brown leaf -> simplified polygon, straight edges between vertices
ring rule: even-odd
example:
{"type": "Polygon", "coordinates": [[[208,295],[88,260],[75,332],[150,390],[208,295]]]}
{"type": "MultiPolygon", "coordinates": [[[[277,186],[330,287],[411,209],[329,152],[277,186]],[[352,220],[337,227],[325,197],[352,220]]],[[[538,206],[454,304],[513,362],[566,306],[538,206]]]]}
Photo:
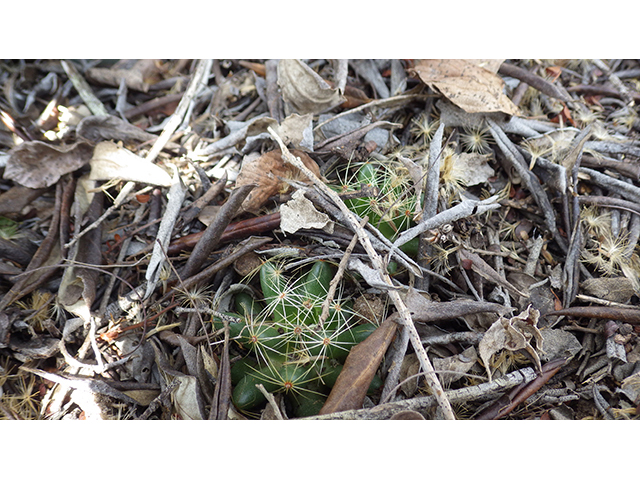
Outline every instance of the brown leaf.
{"type": "Polygon", "coordinates": [[[453,103],[467,112],[471,113],[482,112],[502,112],[512,115],[518,114],[518,109],[503,92],[504,82],[493,70],[494,65],[490,66],[491,70],[484,68],[473,61],[467,60],[447,59],[443,60],[421,60],[416,63],[414,69],[422,81],[429,86],[438,90],[453,103]]]}
{"type": "Polygon", "coordinates": [[[89,162],[94,148],[83,142],[76,143],[72,145],[57,147],[38,141],[32,141],[24,143],[13,149],[5,169],[4,178],[12,180],[21,185],[35,189],[48,187],[58,182],[61,176],[67,173],[74,172],[89,162]]]}
{"type": "MultiPolygon", "coordinates": [[[[307,181],[306,177],[290,164],[285,163],[279,150],[274,150],[255,158],[246,157],[236,181],[236,186],[251,184],[257,185],[243,203],[242,209],[251,212],[256,212],[267,202],[268,198],[279,193],[286,193],[289,189],[289,185],[280,178],[292,180],[307,181]]],[[[317,163],[304,152],[297,150],[291,151],[295,156],[300,157],[304,164],[309,168],[319,177],[320,173],[317,163]]]]}
{"type": "Polygon", "coordinates": [[[319,413],[320,415],[361,408],[369,386],[382,359],[396,332],[397,324],[390,316],[365,340],[351,349],[343,368],[328,398],[319,413]]]}
{"type": "Polygon", "coordinates": [[[0,195],[0,215],[4,215],[14,213],[19,213],[34,200],[42,195],[47,189],[34,189],[22,186],[23,185],[16,185],[0,195]]]}

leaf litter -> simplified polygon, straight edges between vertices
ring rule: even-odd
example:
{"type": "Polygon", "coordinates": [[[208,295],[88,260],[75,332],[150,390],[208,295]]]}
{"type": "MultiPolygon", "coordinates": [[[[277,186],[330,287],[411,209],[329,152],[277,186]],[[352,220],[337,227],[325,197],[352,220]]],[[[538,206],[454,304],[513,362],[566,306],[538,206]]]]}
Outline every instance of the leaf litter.
{"type": "MultiPolygon", "coordinates": [[[[629,419],[638,417],[639,316],[640,158],[637,108],[639,67],[634,60],[292,60],[250,62],[233,60],[47,61],[3,61],[0,76],[3,86],[0,174],[0,417],[44,419],[408,418],[629,419]],[[293,271],[320,259],[339,269],[330,293],[357,307],[354,320],[375,332],[352,348],[331,388],[327,372],[277,390],[262,384],[263,407],[246,412],[232,401],[239,365],[255,360],[253,350],[232,334],[234,302],[241,292],[261,303],[256,270],[275,257],[293,271]],[[197,219],[207,209],[206,225],[197,219]]],[[[289,354],[285,364],[332,367],[334,359],[289,354]]]]}

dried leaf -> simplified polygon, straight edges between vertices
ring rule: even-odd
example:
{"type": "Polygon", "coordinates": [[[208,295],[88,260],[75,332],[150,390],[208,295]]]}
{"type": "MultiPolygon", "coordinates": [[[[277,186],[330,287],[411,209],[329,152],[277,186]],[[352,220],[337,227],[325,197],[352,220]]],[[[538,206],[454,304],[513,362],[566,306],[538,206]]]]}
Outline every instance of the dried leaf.
{"type": "Polygon", "coordinates": [[[306,198],[301,190],[296,190],[293,195],[291,200],[281,206],[280,210],[281,220],[281,229],[287,233],[294,233],[300,229],[319,229],[331,234],[334,228],[334,224],[326,214],[318,211],[310,200],[306,198]]]}
{"type": "Polygon", "coordinates": [[[127,181],[138,182],[167,187],[172,184],[171,176],[164,170],[158,166],[142,158],[130,151],[111,142],[105,141],[96,145],[93,156],[90,162],[91,168],[90,179],[95,180],[110,180],[118,178],[127,181]]]}
{"type": "Polygon", "coordinates": [[[544,352],[541,353],[540,357],[542,361],[547,362],[560,358],[565,358],[570,359],[582,349],[582,345],[575,336],[571,332],[563,330],[546,328],[540,331],[543,339],[544,339],[544,352]]]}
{"type": "Polygon", "coordinates": [[[626,277],[600,277],[585,280],[581,285],[588,295],[595,296],[604,300],[625,304],[629,302],[631,298],[635,293],[631,281],[626,277]]]}
{"type": "Polygon", "coordinates": [[[315,114],[328,110],[342,103],[344,99],[337,88],[331,88],[321,77],[302,61],[294,59],[282,59],[278,65],[278,84],[281,88],[284,101],[302,115],[310,113],[315,114]]]}
{"type": "Polygon", "coordinates": [[[392,318],[387,318],[367,339],[352,348],[341,372],[330,394],[320,412],[321,415],[336,412],[361,408],[367,391],[384,355],[394,336],[397,328],[396,322],[392,318]]]}
{"type": "MultiPolygon", "coordinates": [[[[90,318],[90,310],[94,300],[98,284],[99,272],[94,269],[90,269],[79,266],[71,265],[64,272],[58,294],[60,304],[68,311],[88,322],[90,318]]],[[[83,264],[98,265],[102,264],[101,245],[102,228],[99,226],[84,235],[78,240],[77,246],[72,259],[83,264]]],[[[93,223],[103,212],[103,193],[97,193],[93,197],[86,219],[88,223],[93,223]]],[[[78,189],[84,188],[79,184],[78,189]]]]}
{"type": "Polygon", "coordinates": [[[197,378],[173,369],[168,360],[168,355],[155,343],[151,343],[155,353],[155,358],[156,364],[166,383],[168,384],[177,378],[180,383],[176,389],[171,394],[172,402],[178,414],[184,419],[201,420],[205,419],[204,408],[199,384],[197,378]]]}
{"type": "Polygon", "coordinates": [[[458,380],[473,367],[477,360],[477,352],[474,346],[471,346],[459,354],[443,358],[433,358],[434,370],[437,371],[443,385],[446,386],[458,380]]]}
{"type": "Polygon", "coordinates": [[[295,148],[302,148],[313,151],[313,133],[312,128],[313,114],[308,114],[304,115],[292,114],[283,120],[281,124],[274,129],[276,131],[285,144],[290,144],[295,148]]]}
{"type": "Polygon", "coordinates": [[[69,146],[57,147],[38,141],[33,141],[24,143],[13,149],[5,168],[4,178],[12,180],[21,185],[34,189],[45,188],[57,183],[61,176],[77,170],[89,162],[93,148],[85,142],[79,142],[69,146]]]}
{"type": "Polygon", "coordinates": [[[640,372],[636,372],[636,373],[628,377],[622,382],[621,386],[618,390],[626,395],[633,403],[637,405],[640,401],[640,372]]]}
{"type": "MultiPolygon", "coordinates": [[[[273,150],[256,158],[246,157],[236,181],[236,187],[251,184],[257,184],[242,204],[242,209],[251,212],[259,210],[267,201],[270,197],[280,193],[285,193],[289,190],[289,186],[283,179],[306,181],[306,177],[290,164],[284,162],[279,150],[273,150]]],[[[317,163],[303,151],[293,150],[293,154],[301,158],[302,162],[319,177],[320,173],[317,163]]]]}
{"type": "Polygon", "coordinates": [[[198,382],[196,377],[189,375],[177,375],[181,383],[172,394],[172,400],[178,414],[185,420],[201,420],[205,419],[200,399],[200,391],[198,382]]]}
{"type": "Polygon", "coordinates": [[[128,69],[114,68],[92,68],[86,71],[86,77],[90,80],[115,87],[119,87],[122,78],[124,79],[127,87],[131,89],[143,92],[147,92],[151,84],[155,82],[154,77],[158,75],[159,70],[155,60],[149,59],[140,60],[132,67],[128,69]]]}
{"type": "Polygon", "coordinates": [[[25,207],[29,205],[46,191],[46,189],[36,189],[30,188],[20,185],[15,185],[0,195],[0,215],[4,215],[8,214],[21,212],[25,207]]]}
{"type": "Polygon", "coordinates": [[[420,371],[420,363],[416,353],[411,353],[406,355],[402,361],[399,377],[400,388],[406,397],[410,398],[414,396],[418,388],[419,378],[414,376],[420,371]],[[408,380],[409,376],[414,378],[408,380]]]}
{"type": "Polygon", "coordinates": [[[529,306],[527,310],[514,317],[509,319],[502,317],[489,328],[483,337],[479,344],[479,354],[485,366],[490,381],[492,381],[490,362],[492,356],[496,353],[504,349],[512,351],[524,349],[531,355],[539,372],[542,368],[540,359],[536,350],[542,352],[543,338],[540,331],[537,327],[537,323],[540,315],[539,311],[529,306]],[[530,343],[531,339],[536,339],[536,349],[530,343]]]}
{"type": "Polygon", "coordinates": [[[503,92],[504,82],[496,73],[480,66],[472,61],[466,60],[447,59],[443,60],[421,60],[417,62],[414,68],[421,80],[430,87],[438,89],[442,94],[459,107],[468,112],[502,112],[512,115],[518,114],[518,109],[503,92]]]}
{"type": "Polygon", "coordinates": [[[472,186],[484,183],[491,177],[495,176],[495,171],[488,164],[489,155],[483,155],[475,153],[461,153],[454,156],[453,175],[461,183],[466,186],[472,186]]]}
{"type": "Polygon", "coordinates": [[[84,117],[77,126],[76,134],[94,143],[110,140],[128,142],[138,141],[143,142],[157,140],[157,136],[147,132],[133,125],[126,121],[112,115],[102,116],[92,116],[84,117]]]}

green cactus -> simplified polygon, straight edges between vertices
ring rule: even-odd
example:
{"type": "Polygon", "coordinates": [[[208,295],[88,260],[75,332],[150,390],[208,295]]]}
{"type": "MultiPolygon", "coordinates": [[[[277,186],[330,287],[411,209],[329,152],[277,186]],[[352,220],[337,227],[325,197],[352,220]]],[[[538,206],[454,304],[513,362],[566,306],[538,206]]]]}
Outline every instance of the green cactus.
{"type": "MultiPolygon", "coordinates": [[[[341,182],[335,190],[345,193],[363,188],[370,189],[374,194],[368,197],[352,198],[345,199],[345,204],[348,208],[361,217],[368,216],[370,224],[376,227],[389,240],[394,241],[401,232],[414,225],[413,217],[415,213],[417,198],[411,185],[411,180],[405,167],[398,162],[381,163],[367,162],[360,165],[354,176],[341,182]]],[[[402,246],[404,252],[414,256],[417,252],[417,239],[402,246]]]]}
{"type": "MultiPolygon", "coordinates": [[[[351,306],[350,300],[341,297],[340,289],[331,303],[327,319],[321,323],[322,305],[327,297],[330,283],[335,273],[334,267],[327,261],[315,261],[306,270],[290,276],[286,274],[286,262],[272,260],[264,262],[260,269],[259,277],[263,300],[258,300],[243,292],[234,294],[235,311],[227,314],[239,320],[229,323],[231,337],[248,353],[245,357],[235,362],[231,370],[233,389],[232,399],[239,411],[250,412],[260,408],[266,403],[265,397],[255,385],[262,384],[267,392],[283,392],[291,405],[293,412],[306,415],[318,410],[322,405],[321,399],[329,393],[331,385],[321,380],[342,365],[352,347],[363,340],[377,327],[373,323],[358,324],[358,319],[351,306]]],[[[220,319],[214,318],[214,326],[219,329],[223,325],[220,319]]]]}

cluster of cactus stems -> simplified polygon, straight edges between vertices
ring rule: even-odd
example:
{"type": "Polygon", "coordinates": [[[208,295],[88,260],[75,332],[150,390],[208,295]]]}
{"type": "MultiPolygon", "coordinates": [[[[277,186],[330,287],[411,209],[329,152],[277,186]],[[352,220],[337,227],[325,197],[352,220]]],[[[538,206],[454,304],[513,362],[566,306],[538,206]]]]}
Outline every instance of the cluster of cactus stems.
{"type": "MultiPolygon", "coordinates": [[[[351,300],[342,297],[341,290],[323,307],[336,269],[328,262],[319,260],[312,263],[305,271],[287,274],[287,261],[271,259],[262,263],[259,274],[262,297],[258,299],[245,292],[236,293],[234,298],[236,322],[229,322],[230,334],[248,354],[232,366],[233,402],[240,411],[249,412],[256,411],[266,404],[266,399],[257,385],[261,384],[267,392],[283,392],[294,415],[299,417],[316,414],[323,404],[338,375],[351,348],[365,339],[378,325],[362,321],[353,309],[351,300]]],[[[416,207],[416,197],[410,185],[408,172],[398,163],[391,164],[366,162],[358,166],[354,174],[335,188],[344,193],[366,189],[372,196],[345,199],[345,205],[361,217],[368,216],[369,222],[391,241],[412,225],[416,207]]],[[[405,253],[416,254],[416,243],[405,245],[405,253]]],[[[372,383],[371,392],[381,381],[377,376],[372,383]]],[[[214,319],[215,327],[223,327],[222,319],[214,319]]]]}
{"type": "MultiPolygon", "coordinates": [[[[230,313],[239,321],[228,322],[230,334],[248,354],[232,365],[233,402],[240,411],[247,412],[255,411],[265,405],[266,399],[257,385],[261,384],[268,393],[283,392],[294,415],[299,417],[317,414],[339,374],[343,363],[352,347],[366,338],[377,326],[371,323],[360,323],[360,318],[353,310],[351,301],[338,294],[329,302],[327,314],[322,315],[323,307],[335,269],[329,262],[316,260],[304,270],[288,276],[286,261],[270,259],[261,264],[259,275],[262,298],[253,298],[249,293],[241,292],[234,295],[235,312],[230,313]]],[[[218,328],[223,326],[222,319],[214,318],[214,325],[218,328]]]]}

